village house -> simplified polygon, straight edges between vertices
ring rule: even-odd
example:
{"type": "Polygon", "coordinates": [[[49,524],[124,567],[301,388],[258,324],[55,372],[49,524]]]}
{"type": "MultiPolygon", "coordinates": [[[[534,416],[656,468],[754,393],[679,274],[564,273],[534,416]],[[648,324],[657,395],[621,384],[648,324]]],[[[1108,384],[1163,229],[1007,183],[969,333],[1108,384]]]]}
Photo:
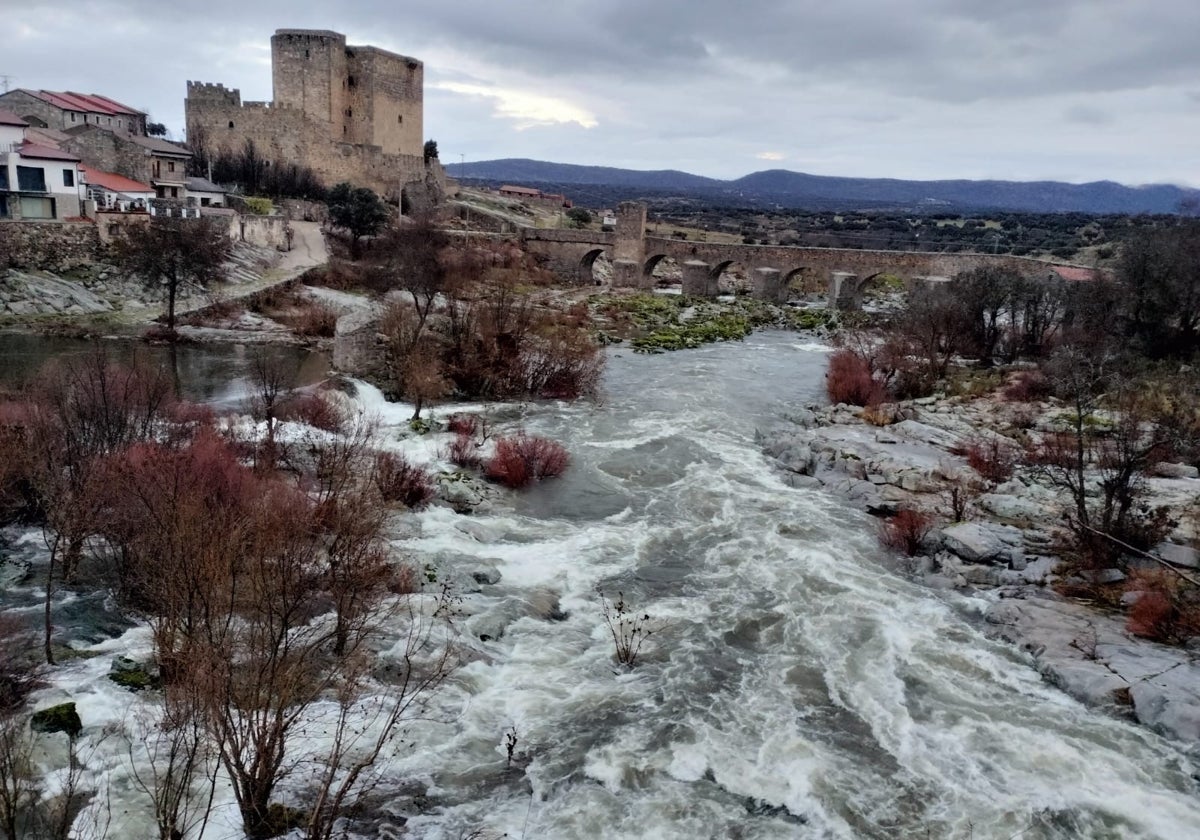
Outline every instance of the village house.
{"type": "Polygon", "coordinates": [[[163,139],[115,131],[97,125],[87,125],[66,130],[67,139],[61,143],[61,147],[79,156],[85,164],[107,172],[111,172],[153,186],[157,198],[183,200],[186,196],[187,175],[186,170],[192,155],[186,148],[163,139]]]}
{"type": "Polygon", "coordinates": [[[95,202],[97,209],[124,212],[146,211],[155,197],[154,188],[150,185],[127,178],[121,175],[81,165],[80,169],[84,181],[87,198],[95,202]]]}
{"type": "Polygon", "coordinates": [[[545,193],[537,189],[512,185],[503,185],[497,191],[501,196],[539,203],[557,208],[571,208],[574,203],[562,194],[555,194],[545,193]]]}
{"type": "Polygon", "coordinates": [[[189,204],[197,204],[201,207],[223,207],[225,203],[225,189],[202,177],[188,177],[186,181],[186,196],[189,204]]]}
{"type": "Polygon", "coordinates": [[[27,121],[11,112],[0,111],[0,219],[60,220],[81,215],[83,188],[79,168],[79,157],[63,150],[30,142],[26,139],[27,121]]]}
{"type": "Polygon", "coordinates": [[[86,125],[98,126],[125,133],[144,136],[146,132],[146,113],[101,95],[26,89],[22,88],[0,94],[0,108],[16,114],[33,127],[64,130],[86,125]]]}

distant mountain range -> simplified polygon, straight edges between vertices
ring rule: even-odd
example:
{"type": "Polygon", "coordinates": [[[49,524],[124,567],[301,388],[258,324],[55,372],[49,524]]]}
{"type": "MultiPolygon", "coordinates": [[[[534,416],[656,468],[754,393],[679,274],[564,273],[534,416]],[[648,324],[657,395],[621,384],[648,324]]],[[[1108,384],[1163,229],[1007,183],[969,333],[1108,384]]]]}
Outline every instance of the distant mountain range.
{"type": "Polygon", "coordinates": [[[1186,202],[1200,204],[1200,191],[1168,185],[1126,186],[1110,181],[1075,184],[1051,181],[1021,182],[989,180],[918,181],[820,176],[778,169],[757,172],[735,180],[723,181],[674,170],[639,171],[608,167],[571,165],[526,159],[506,159],[448,165],[451,177],[524,185],[566,194],[585,206],[625,199],[663,200],[671,197],[700,200],[728,206],[816,209],[886,209],[913,212],[961,212],[987,209],[1035,212],[1078,212],[1098,214],[1177,213],[1186,202]]]}

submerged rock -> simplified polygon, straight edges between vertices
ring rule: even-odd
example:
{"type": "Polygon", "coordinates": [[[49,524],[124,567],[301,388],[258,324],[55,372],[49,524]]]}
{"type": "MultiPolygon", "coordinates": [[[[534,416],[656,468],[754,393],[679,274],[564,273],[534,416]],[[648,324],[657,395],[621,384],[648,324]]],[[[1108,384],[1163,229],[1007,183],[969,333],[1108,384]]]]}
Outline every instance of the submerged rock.
{"type": "Polygon", "coordinates": [[[60,704],[35,712],[30,719],[30,726],[33,731],[45,733],[52,733],[61,732],[66,733],[70,739],[76,738],[82,730],[82,723],[77,711],[74,701],[60,704]]]}

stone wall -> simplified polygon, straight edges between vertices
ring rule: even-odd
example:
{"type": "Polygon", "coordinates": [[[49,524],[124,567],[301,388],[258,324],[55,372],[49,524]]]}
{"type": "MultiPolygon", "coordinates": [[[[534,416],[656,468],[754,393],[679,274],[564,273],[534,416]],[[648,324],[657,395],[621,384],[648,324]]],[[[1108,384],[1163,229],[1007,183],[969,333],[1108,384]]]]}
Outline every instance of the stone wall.
{"type": "Polygon", "coordinates": [[[67,222],[2,221],[0,225],[0,267],[44,270],[56,272],[69,271],[97,260],[101,253],[101,242],[96,224],[92,222],[67,222]]]}
{"type": "Polygon", "coordinates": [[[285,216],[260,216],[240,215],[231,217],[231,229],[237,232],[236,238],[253,244],[278,250],[290,250],[291,242],[289,235],[290,227],[285,216]]]}
{"type": "Polygon", "coordinates": [[[104,171],[116,173],[148,185],[151,179],[151,159],[144,148],[113,132],[99,127],[90,126],[69,132],[69,139],[61,143],[62,148],[80,157],[84,164],[104,171]]]}

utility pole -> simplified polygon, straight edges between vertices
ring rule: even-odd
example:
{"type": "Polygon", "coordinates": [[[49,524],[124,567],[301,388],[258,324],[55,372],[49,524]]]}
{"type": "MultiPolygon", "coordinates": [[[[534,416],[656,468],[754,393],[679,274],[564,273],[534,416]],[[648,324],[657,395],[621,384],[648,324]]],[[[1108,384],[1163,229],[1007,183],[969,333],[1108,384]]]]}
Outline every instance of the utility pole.
{"type": "Polygon", "coordinates": [[[3,92],[5,93],[9,92],[10,88],[10,81],[13,77],[8,75],[0,74],[0,83],[3,87],[3,92]]]}

